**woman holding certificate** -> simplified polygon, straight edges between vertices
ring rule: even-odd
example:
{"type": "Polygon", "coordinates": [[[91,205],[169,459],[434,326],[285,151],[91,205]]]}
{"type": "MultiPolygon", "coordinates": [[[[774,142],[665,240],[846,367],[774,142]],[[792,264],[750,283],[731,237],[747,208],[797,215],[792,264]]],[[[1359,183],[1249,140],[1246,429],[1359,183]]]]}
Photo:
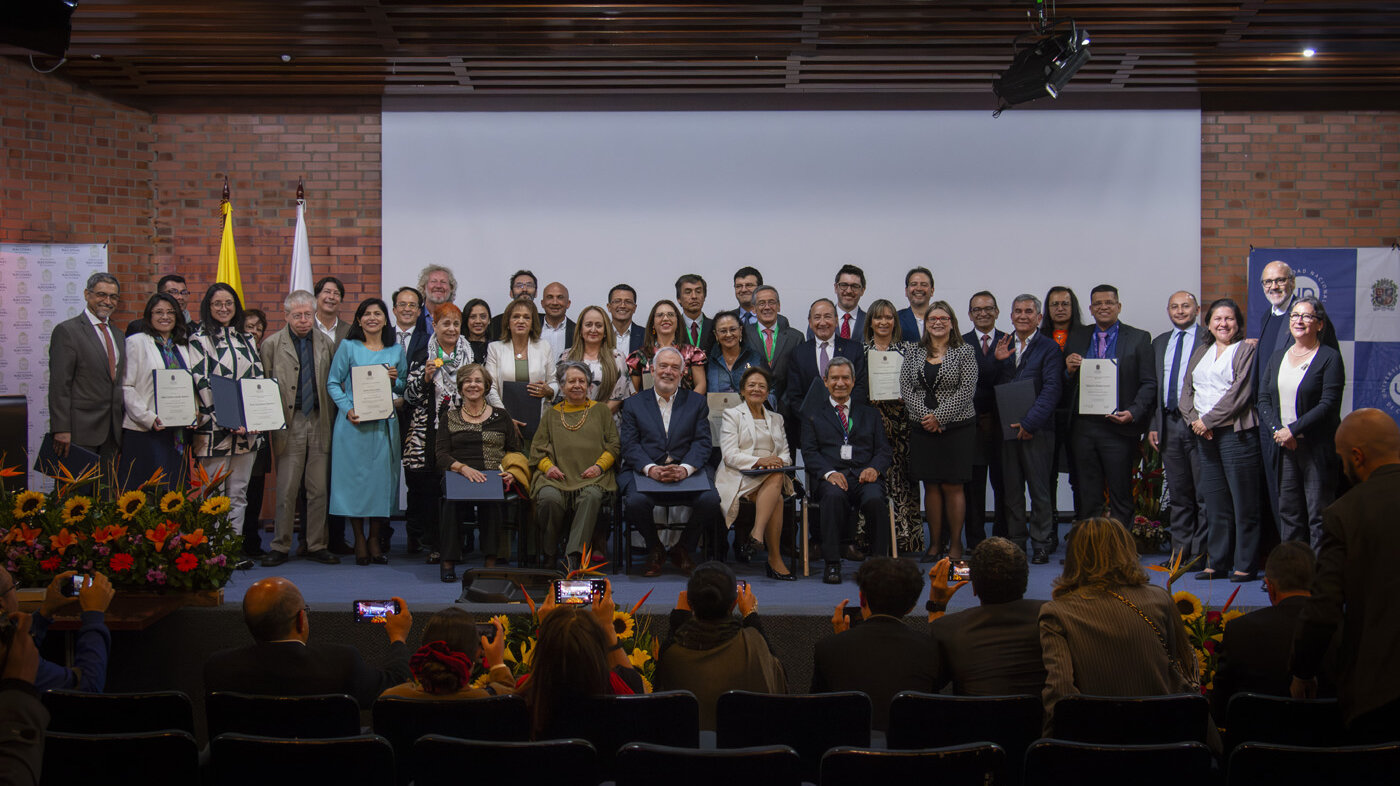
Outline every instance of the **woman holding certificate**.
{"type": "Polygon", "coordinates": [[[1189,362],[1179,401],[1181,414],[1196,435],[1200,465],[1199,489],[1204,497],[1208,521],[1207,567],[1195,575],[1200,581],[1228,577],[1236,583],[1256,580],[1259,541],[1260,453],[1253,389],[1256,344],[1246,341],[1243,315],[1234,301],[1224,297],[1210,304],[1205,321],[1214,343],[1196,347],[1189,362]]]}
{"type": "Polygon", "coordinates": [[[143,314],[143,331],[126,338],[126,364],[123,386],[124,415],[122,448],[118,482],[124,488],[135,488],[146,481],[158,469],[163,471],[165,484],[176,489],[184,483],[186,459],[183,453],[186,433],[199,414],[191,378],[188,373],[190,366],[188,331],[182,311],[177,301],[169,294],[159,293],[148,299],[143,314]],[[178,371],[162,378],[157,384],[157,371],[178,371]]]}
{"type": "MultiPolygon", "coordinates": [[[[872,403],[882,416],[885,434],[893,453],[891,468],[883,476],[886,495],[893,505],[897,544],[899,553],[919,552],[924,549],[920,503],[915,487],[908,479],[908,453],[911,427],[895,376],[893,398],[876,398],[876,387],[871,387],[872,403]]],[[[881,365],[891,366],[897,375],[902,369],[903,359],[913,350],[914,344],[903,341],[897,310],[891,301],[881,298],[870,305],[864,327],[864,346],[868,367],[873,376],[881,365]],[[880,363],[881,355],[875,353],[892,353],[887,363],[880,363]]]]}
{"type": "Polygon", "coordinates": [[[243,428],[231,429],[218,426],[211,378],[218,377],[236,380],[264,378],[264,369],[256,343],[251,335],[243,332],[244,311],[236,291],[226,283],[216,283],[208,289],[200,305],[200,322],[190,339],[190,358],[192,376],[200,401],[199,416],[193,438],[193,450],[204,471],[212,477],[219,472],[227,472],[225,492],[230,499],[230,522],[236,531],[242,533],[247,505],[247,489],[262,436],[243,428]]]}
{"type": "Polygon", "coordinates": [[[706,365],[706,353],[702,348],[690,346],[688,337],[679,332],[680,310],[671,300],[661,300],[654,305],[647,321],[643,346],[628,357],[627,361],[634,389],[639,391],[644,389],[644,376],[652,372],[656,350],[662,347],[674,347],[680,352],[683,362],[682,387],[704,395],[707,391],[706,365]]]}
{"type": "Polygon", "coordinates": [[[392,407],[392,397],[403,393],[407,376],[407,362],[403,347],[398,344],[388,306],[379,298],[368,298],[358,306],[348,336],[340,343],[328,374],[327,391],[338,408],[332,439],[332,478],[328,513],[349,518],[353,529],[356,565],[387,564],[389,559],[380,551],[380,531],[397,507],[401,443],[398,420],[392,407]],[[365,520],[370,521],[366,542],[365,520]]]}
{"type": "MultiPolygon", "coordinates": [[[[784,471],[751,476],[742,474],[744,470],[777,469],[788,464],[789,451],[782,416],[765,408],[769,393],[769,373],[761,367],[751,367],[743,373],[740,383],[741,403],[724,411],[719,438],[722,460],[715,476],[715,484],[724,513],[726,526],[732,528],[742,499],[751,500],[755,505],[754,532],[763,534],[763,543],[754,538],[747,547],[750,551],[766,545],[768,557],[766,573],[769,578],[786,581],[797,579],[782,561],[781,546],[784,496],[793,494],[792,478],[784,471]]],[[[736,551],[746,546],[736,543],[736,551]]]]}
{"type": "Polygon", "coordinates": [[[942,522],[947,519],[950,538],[948,558],[956,563],[963,559],[961,530],[965,515],[963,486],[971,477],[975,432],[975,414],[973,399],[979,374],[973,348],[962,340],[954,310],[945,300],[932,303],[926,315],[924,338],[905,356],[901,371],[901,391],[910,426],[908,475],[912,482],[923,482],[930,538],[925,557],[932,556],[941,546],[942,522]]]}
{"type": "MultiPolygon", "coordinates": [[[[533,300],[526,296],[520,296],[510,303],[502,313],[502,323],[505,333],[502,339],[488,345],[485,369],[493,384],[487,394],[487,399],[493,407],[509,409],[504,403],[503,385],[508,382],[528,382],[526,390],[529,396],[539,402],[537,405],[542,413],[555,393],[550,383],[555,374],[556,358],[549,343],[540,339],[540,319],[533,300]]],[[[524,413],[513,413],[518,424],[523,425],[525,421],[520,420],[524,413]]]]}
{"type": "Polygon", "coordinates": [[[623,402],[633,391],[624,356],[615,349],[616,337],[610,318],[600,306],[588,306],[581,311],[578,317],[576,342],[558,358],[560,366],[566,361],[576,361],[585,364],[591,372],[593,381],[589,388],[588,398],[605,404],[614,418],[620,409],[623,402]]]}
{"type": "MultiPolygon", "coordinates": [[[[437,469],[443,472],[456,472],[475,483],[486,482],[489,474],[500,478],[500,483],[514,484],[514,477],[501,466],[511,453],[522,459],[523,444],[518,430],[504,409],[490,404],[486,396],[493,382],[490,374],[481,365],[469,364],[458,369],[454,379],[461,404],[445,403],[439,411],[435,445],[437,469]]],[[[502,538],[503,512],[501,504],[486,503],[478,506],[478,520],[482,529],[482,547],[486,568],[508,561],[510,550],[509,538],[502,538]]],[[[461,557],[458,515],[450,515],[443,521],[440,529],[441,567],[442,578],[447,581],[461,557]]]]}

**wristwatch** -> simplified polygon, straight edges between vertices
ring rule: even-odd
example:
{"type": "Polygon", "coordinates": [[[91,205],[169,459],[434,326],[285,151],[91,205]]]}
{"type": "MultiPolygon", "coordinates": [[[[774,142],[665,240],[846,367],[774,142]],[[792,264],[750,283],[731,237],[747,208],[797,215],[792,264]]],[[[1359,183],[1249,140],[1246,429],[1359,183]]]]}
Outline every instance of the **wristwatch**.
{"type": "Polygon", "coordinates": [[[929,599],[925,604],[926,611],[930,613],[945,613],[947,608],[947,603],[940,603],[929,599]]]}

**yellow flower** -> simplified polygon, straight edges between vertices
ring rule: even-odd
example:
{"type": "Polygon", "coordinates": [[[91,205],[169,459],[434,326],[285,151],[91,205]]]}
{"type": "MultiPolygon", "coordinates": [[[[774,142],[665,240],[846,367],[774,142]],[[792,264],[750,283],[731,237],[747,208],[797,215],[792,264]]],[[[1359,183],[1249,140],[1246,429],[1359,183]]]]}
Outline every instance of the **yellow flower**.
{"type": "Polygon", "coordinates": [[[491,676],[489,671],[478,677],[478,678],[471,682],[470,687],[480,689],[491,683],[491,676]]]}
{"type": "Polygon", "coordinates": [[[146,503],[147,499],[143,491],[133,490],[123,494],[118,498],[117,507],[124,520],[130,520],[135,517],[146,503]]]}
{"type": "Polygon", "coordinates": [[[619,639],[627,639],[632,637],[634,632],[634,620],[632,614],[626,612],[615,610],[613,617],[613,627],[619,639]]]}
{"type": "Polygon", "coordinates": [[[1239,617],[1244,616],[1244,612],[1232,609],[1223,614],[1220,622],[1222,630],[1227,626],[1230,621],[1239,617]]]}
{"type": "Polygon", "coordinates": [[[651,694],[654,690],[652,683],[643,675],[641,675],[641,679],[643,684],[643,694],[651,694]]]}
{"type": "Polygon", "coordinates": [[[1203,603],[1193,594],[1184,590],[1173,593],[1173,600],[1185,624],[1190,624],[1201,617],[1204,612],[1203,603]]]}
{"type": "Polygon", "coordinates": [[[47,497],[43,493],[36,491],[25,491],[17,494],[14,512],[15,518],[27,518],[41,512],[47,497]]]}
{"type": "Polygon", "coordinates": [[[210,498],[204,502],[200,509],[201,513],[217,516],[228,512],[230,508],[230,499],[226,496],[216,496],[210,498]]]}
{"type": "Polygon", "coordinates": [[[167,515],[175,512],[181,509],[185,503],[185,498],[178,492],[172,491],[165,494],[160,501],[160,511],[167,515]]]}
{"type": "Polygon", "coordinates": [[[496,615],[489,618],[488,622],[499,623],[501,628],[501,635],[509,637],[510,629],[510,625],[507,616],[502,614],[503,615],[496,615]]]}
{"type": "Polygon", "coordinates": [[[64,504],[62,518],[63,524],[78,524],[91,512],[92,501],[89,497],[76,496],[71,498],[64,504]]]}
{"type": "Polygon", "coordinates": [[[628,655],[629,660],[634,667],[639,670],[651,659],[650,653],[642,647],[637,647],[628,655]]]}
{"type": "MultiPolygon", "coordinates": [[[[505,649],[503,660],[509,663],[514,663],[522,667],[527,671],[532,665],[536,641],[533,639],[527,639],[519,645],[519,653],[514,653],[508,645],[505,649]]],[[[513,672],[517,670],[512,669],[513,672]]]]}

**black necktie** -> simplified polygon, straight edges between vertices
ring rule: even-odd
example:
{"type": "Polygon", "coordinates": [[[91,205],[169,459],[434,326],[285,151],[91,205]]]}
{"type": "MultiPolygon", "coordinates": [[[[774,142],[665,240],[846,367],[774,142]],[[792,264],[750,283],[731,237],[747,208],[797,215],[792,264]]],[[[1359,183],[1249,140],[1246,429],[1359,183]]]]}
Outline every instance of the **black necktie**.
{"type": "Polygon", "coordinates": [[[1170,410],[1177,407],[1179,401],[1178,376],[1181,364],[1181,355],[1185,334],[1184,330],[1178,330],[1174,348],[1168,388],[1166,408],[1170,410]]]}

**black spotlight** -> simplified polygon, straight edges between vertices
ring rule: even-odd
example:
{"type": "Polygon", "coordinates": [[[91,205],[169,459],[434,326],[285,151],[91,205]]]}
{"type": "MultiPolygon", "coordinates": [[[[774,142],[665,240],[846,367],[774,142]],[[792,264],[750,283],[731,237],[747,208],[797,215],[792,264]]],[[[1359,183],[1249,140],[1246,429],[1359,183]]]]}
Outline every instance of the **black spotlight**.
{"type": "Polygon", "coordinates": [[[1080,28],[1070,21],[1067,28],[1056,32],[1048,30],[1018,48],[1011,66],[1000,74],[993,82],[993,91],[1000,101],[997,115],[1005,108],[1048,96],[1054,99],[1074,75],[1091,57],[1088,47],[1090,40],[1087,30],[1080,28]]]}

